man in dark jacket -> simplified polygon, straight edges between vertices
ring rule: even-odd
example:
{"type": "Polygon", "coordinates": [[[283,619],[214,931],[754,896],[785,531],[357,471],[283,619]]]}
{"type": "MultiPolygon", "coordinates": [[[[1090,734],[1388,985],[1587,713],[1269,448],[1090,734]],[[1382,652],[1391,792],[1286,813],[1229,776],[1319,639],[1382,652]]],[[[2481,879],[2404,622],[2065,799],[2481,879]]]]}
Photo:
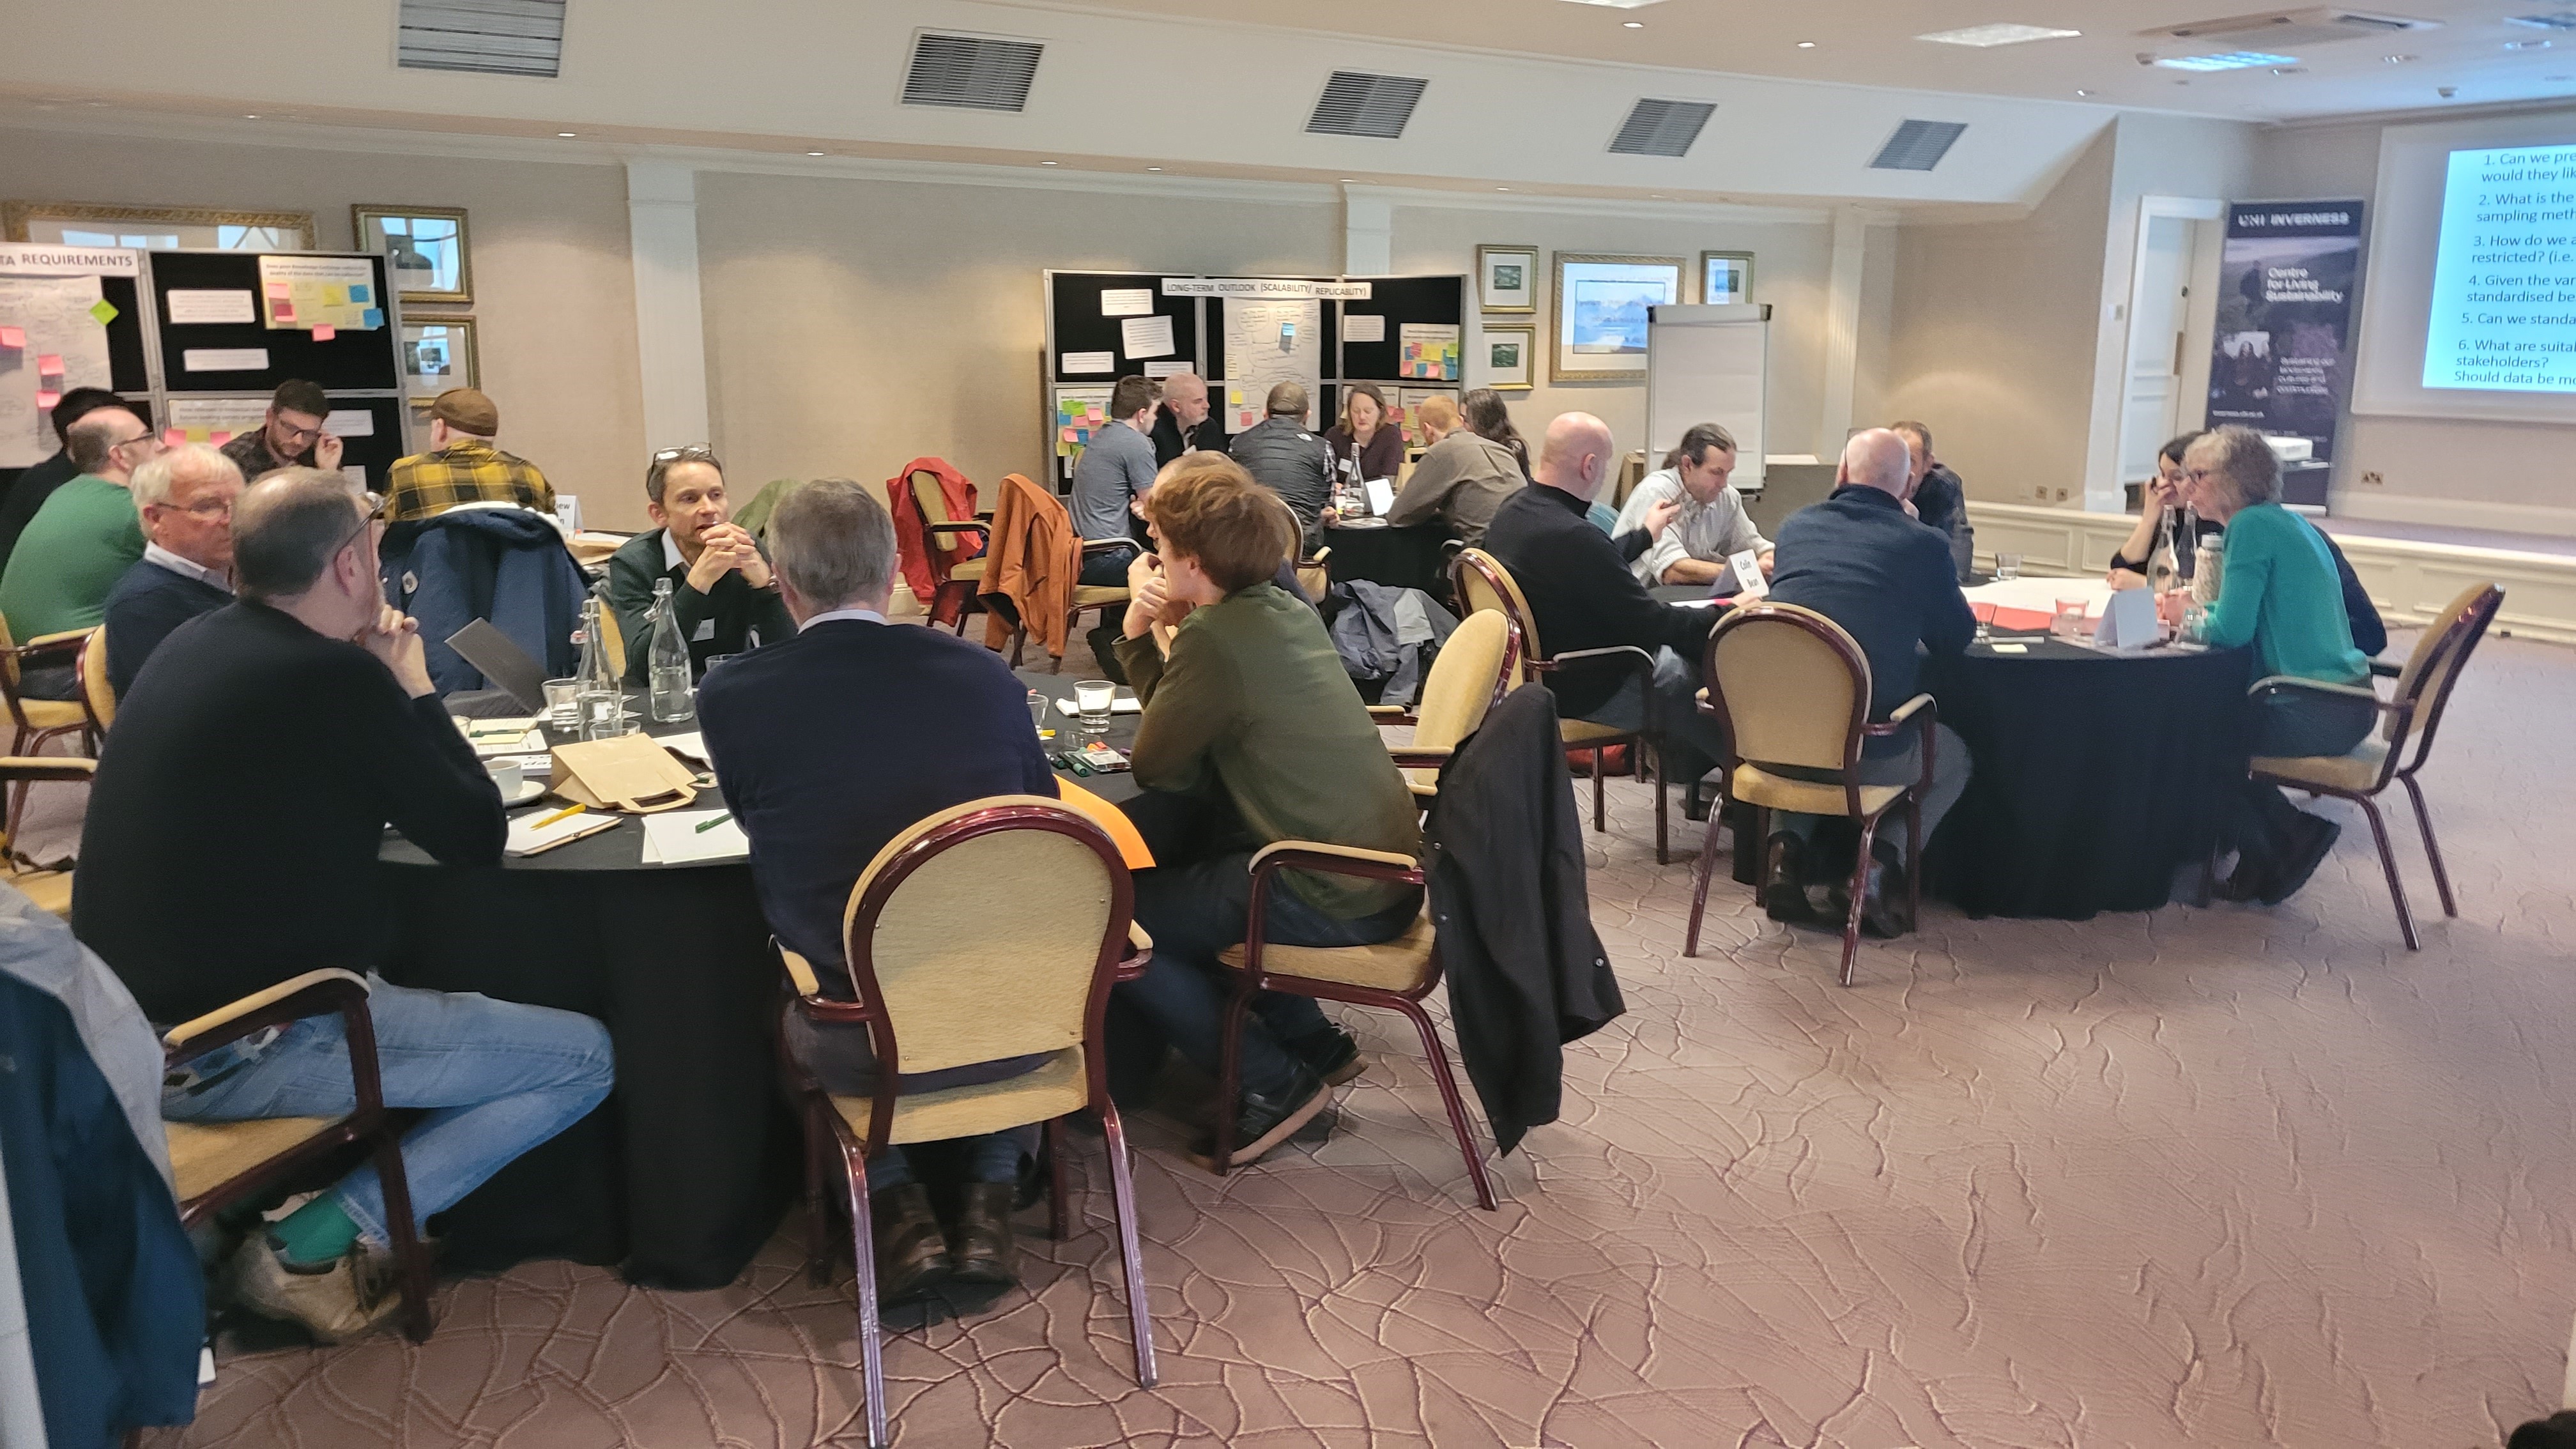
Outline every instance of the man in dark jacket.
{"type": "Polygon", "coordinates": [[[1330,499],[1333,467],[1329,449],[1321,437],[1307,428],[1308,393],[1302,385],[1290,382],[1275,385],[1267,395],[1265,421],[1236,436],[1230,446],[1231,455],[1258,482],[1282,496],[1298,519],[1309,554],[1319,539],[1319,515],[1330,499]]]}
{"type": "Polygon", "coordinates": [[[1943,533],[1951,548],[1955,577],[1964,583],[1973,568],[1973,533],[1965,507],[1964,486],[1958,475],[1936,459],[1928,426],[1918,421],[1899,421],[1888,426],[1908,442],[1912,490],[1908,496],[1921,523],[1943,533]]]}
{"type": "Polygon", "coordinates": [[[1429,894],[1462,1058],[1503,1154],[1513,1149],[1527,1128],[1556,1120],[1562,1091],[1562,1044],[1589,1034],[1624,1012],[1624,1002],[1589,915],[1582,837],[1552,699],[1545,689],[1523,686],[1490,710],[1479,729],[1443,770],[1427,826],[1429,894]]]}
{"type": "Polygon", "coordinates": [[[1221,420],[1213,416],[1206,382],[1196,374],[1184,372],[1164,378],[1161,405],[1150,434],[1158,468],[1192,451],[1228,452],[1228,438],[1221,420]]]}
{"type": "Polygon", "coordinates": [[[244,485],[238,469],[223,453],[205,444],[187,444],[153,458],[135,471],[131,488],[148,542],[142,558],[128,568],[109,595],[104,614],[109,682],[117,697],[128,693],[146,660],[170,633],[189,620],[231,603],[232,511],[244,485]]]}
{"type": "Polygon", "coordinates": [[[629,540],[610,558],[609,599],[625,646],[627,682],[641,686],[649,683],[650,620],[656,580],[667,577],[674,582],[673,611],[689,649],[693,673],[702,676],[709,658],[736,654],[792,636],[796,631],[781,601],[768,560],[749,533],[733,523],[722,465],[703,445],[661,450],[650,460],[646,480],[649,515],[658,526],[629,540]]]}
{"type": "MultiPolygon", "coordinates": [[[[1974,639],[1975,621],[1955,580],[1947,538],[1910,516],[1906,495],[1914,480],[1907,444],[1895,431],[1873,428],[1854,437],[1843,452],[1833,494],[1793,515],[1781,528],[1771,599],[1812,609],[1837,623],[1857,641],[1872,671],[1869,719],[1881,722],[1918,692],[1918,648],[1957,655],[1974,639]]],[[[1971,766],[1964,741],[1946,725],[1938,725],[1932,783],[1920,801],[1921,825],[1926,841],[1967,785],[1971,766]]],[[[1820,817],[1779,812],[1772,844],[1782,846],[1788,890],[1768,897],[1774,917],[1800,921],[1814,913],[1805,895],[1804,849],[1820,817]]],[[[1889,903],[1902,895],[1900,826],[1895,840],[1883,831],[1875,841],[1864,925],[1892,937],[1900,925],[1887,914],[1889,903]]],[[[1868,741],[1860,766],[1864,783],[1913,783],[1921,777],[1919,735],[1909,732],[1868,741]]]]}
{"type": "MultiPolygon", "coordinates": [[[[1585,519],[1588,506],[1606,482],[1615,457],[1609,428],[1590,414],[1568,412],[1549,424],[1534,484],[1503,501],[1488,525],[1483,547],[1509,570],[1528,602],[1540,643],[1551,656],[1614,646],[1635,646],[1653,655],[1658,724],[1666,738],[1666,778],[1687,784],[1702,777],[1724,752],[1722,733],[1695,708],[1703,648],[1719,610],[1659,603],[1633,574],[1620,546],[1585,519]]],[[[1645,687],[1633,665],[1612,657],[1546,675],[1560,716],[1637,729],[1646,719],[1645,687]]]]}

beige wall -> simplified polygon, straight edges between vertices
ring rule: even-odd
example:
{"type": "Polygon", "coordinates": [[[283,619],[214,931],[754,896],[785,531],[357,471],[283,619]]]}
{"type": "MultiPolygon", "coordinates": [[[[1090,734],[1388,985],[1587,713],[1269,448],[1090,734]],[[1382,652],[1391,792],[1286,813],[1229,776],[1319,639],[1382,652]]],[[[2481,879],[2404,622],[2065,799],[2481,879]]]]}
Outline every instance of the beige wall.
{"type": "Polygon", "coordinates": [[[1339,206],[1085,194],[1057,190],[714,173],[699,176],[699,233],[713,439],[742,493],[773,477],[847,476],[880,483],[917,455],[942,456],[987,489],[1011,471],[1046,479],[1041,427],[1042,269],[1307,274],[1335,271],[1342,243],[1339,206]]]}
{"type": "Polygon", "coordinates": [[[2116,145],[2115,132],[2107,128],[2028,217],[2008,222],[1900,227],[1894,286],[1890,359],[1882,392],[1884,411],[1922,420],[1934,430],[1937,454],[1959,472],[1972,497],[2002,501],[2055,503],[2062,488],[2070,506],[2083,495],[2097,327],[2116,145]]]}
{"type": "MultiPolygon", "coordinates": [[[[1549,383],[1544,358],[1552,344],[1553,251],[1680,257],[1687,277],[1695,279],[1702,250],[1755,252],[1753,300],[1774,305],[1766,428],[1769,453],[1796,453],[1816,450],[1824,371],[1823,320],[1831,261],[1830,225],[1749,221],[1701,222],[1659,218],[1406,206],[1393,212],[1392,267],[1397,274],[1473,273],[1478,244],[1534,245],[1542,252],[1538,312],[1524,319],[1535,323],[1541,357],[1533,390],[1509,396],[1515,422],[1534,447],[1552,416],[1571,410],[1591,411],[1608,423],[1619,449],[1644,446],[1645,394],[1641,383],[1549,383]]],[[[1686,281],[1685,297],[1696,301],[1696,281],[1686,281]]]]}
{"type": "Polygon", "coordinates": [[[582,496],[588,522],[641,525],[642,509],[623,500],[640,489],[642,425],[623,173],[618,167],[202,144],[0,130],[0,198],[312,212],[322,248],[351,247],[351,204],[462,206],[468,210],[481,380],[503,413],[502,446],[536,461],[560,491],[582,496]]]}

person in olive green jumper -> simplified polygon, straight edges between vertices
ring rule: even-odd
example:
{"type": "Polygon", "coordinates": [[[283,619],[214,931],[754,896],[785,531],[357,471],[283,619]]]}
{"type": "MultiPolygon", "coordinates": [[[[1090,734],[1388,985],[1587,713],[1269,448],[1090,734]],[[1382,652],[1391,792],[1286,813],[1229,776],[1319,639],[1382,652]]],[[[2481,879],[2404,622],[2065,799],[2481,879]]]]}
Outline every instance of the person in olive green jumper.
{"type": "MultiPolygon", "coordinates": [[[[1144,706],[1130,759],[1149,816],[1160,792],[1180,792],[1206,804],[1217,822],[1196,854],[1176,859],[1168,841],[1156,841],[1157,866],[1136,876],[1135,916],[1157,943],[1145,976],[1114,989],[1202,1071],[1216,1075],[1229,979],[1216,954],[1245,937],[1252,853],[1278,840],[1305,840],[1418,856],[1419,812],[1313,608],[1279,588],[1273,578],[1298,542],[1298,522],[1276,496],[1223,454],[1195,453],[1165,466],[1146,497],[1157,553],[1137,559],[1117,655],[1144,706]],[[1170,627],[1168,651],[1156,641],[1157,624],[1170,627]]],[[[1266,996],[1244,1022],[1234,1163],[1250,1162],[1303,1127],[1356,1068],[1356,1045],[1304,997],[1266,996]]],[[[1320,946],[1371,944],[1404,934],[1422,909],[1419,887],[1346,877],[1288,874],[1267,899],[1265,936],[1271,943],[1320,946]]]]}
{"type": "MultiPolygon", "coordinates": [[[[146,548],[139,514],[128,488],[133,470],[163,450],[160,436],[135,414],[121,407],[106,407],[83,416],[67,430],[66,449],[80,473],[54,491],[29,523],[0,578],[0,609],[16,642],[100,625],[110,591],[146,548]]],[[[26,679],[22,692],[42,697],[71,698],[69,669],[57,680],[26,679]]]]}
{"type": "MultiPolygon", "coordinates": [[[[2378,718],[2367,660],[2354,645],[2338,572],[2324,539],[2312,525],[2279,504],[2279,462],[2261,435],[2239,425],[2204,433],[2184,453],[2187,499],[2200,515],[2225,524],[2220,595],[2205,619],[2203,638],[2215,648],[2253,646],[2261,678],[2309,681],[2321,687],[2276,689],[2257,695],[2251,753],[2260,756],[2318,756],[2347,754],[2367,736],[2378,718]]],[[[2305,883],[2339,836],[2339,825],[2293,807],[2279,789],[2247,779],[2229,821],[2227,841],[2238,851],[2238,867],[2219,889],[2226,897],[2278,904],[2305,883]]]]}

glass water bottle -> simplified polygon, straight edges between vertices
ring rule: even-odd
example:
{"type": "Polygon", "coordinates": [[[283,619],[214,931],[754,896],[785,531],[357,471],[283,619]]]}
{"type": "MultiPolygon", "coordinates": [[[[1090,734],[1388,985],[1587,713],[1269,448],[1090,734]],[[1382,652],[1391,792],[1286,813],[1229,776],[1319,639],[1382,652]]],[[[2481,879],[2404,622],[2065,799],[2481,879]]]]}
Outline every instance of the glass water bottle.
{"type": "Polygon", "coordinates": [[[649,669],[651,716],[656,723],[672,723],[690,720],[694,714],[690,656],[687,642],[677,621],[672,581],[666,577],[657,580],[651,614],[649,669]]]}

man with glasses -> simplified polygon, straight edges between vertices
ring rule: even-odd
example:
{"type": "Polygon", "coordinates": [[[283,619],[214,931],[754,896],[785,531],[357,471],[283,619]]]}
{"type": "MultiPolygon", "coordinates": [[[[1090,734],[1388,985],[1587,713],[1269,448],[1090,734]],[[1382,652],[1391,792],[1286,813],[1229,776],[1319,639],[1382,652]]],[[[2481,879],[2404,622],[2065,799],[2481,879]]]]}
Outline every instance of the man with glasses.
{"type": "MultiPolygon", "coordinates": [[[[144,553],[145,543],[130,487],[133,471],[162,452],[162,440],[145,422],[123,408],[101,408],[72,425],[66,443],[80,474],[57,490],[31,520],[0,579],[0,611],[14,640],[23,644],[49,635],[93,628],[101,622],[107,598],[123,574],[144,553]]],[[[66,665],[29,671],[21,679],[21,692],[37,698],[73,698],[72,669],[66,665]]]]}
{"type": "Polygon", "coordinates": [[[627,680],[638,685],[648,684],[654,584],[661,577],[673,580],[673,608],[690,653],[693,675],[703,673],[708,660],[789,638],[798,632],[779,592],[768,560],[748,531],[732,523],[721,463],[706,446],[658,450],[651,458],[645,482],[649,514],[657,527],[630,540],[611,557],[608,595],[624,644],[627,680]]]}
{"type": "Polygon", "coordinates": [[[130,690],[144,663],[174,629],[194,618],[232,602],[232,513],[244,481],[232,461],[209,445],[191,443],[168,451],[137,469],[130,486],[148,540],[142,558],[128,568],[110,595],[103,615],[107,634],[107,671],[112,690],[120,698],[130,690]]]}
{"type": "Polygon", "coordinates": [[[267,472],[290,466],[306,466],[334,472],[340,468],[343,449],[342,439],[324,430],[331,406],[324,391],[317,383],[291,378],[276,388],[261,429],[237,435],[222,447],[248,481],[255,481],[267,472]]]}
{"type": "MultiPolygon", "coordinates": [[[[122,701],[85,817],[73,929],[120,976],[151,1020],[165,1028],[322,967],[365,970],[393,954],[377,857],[388,823],[443,864],[489,868],[500,864],[506,833],[499,793],[434,691],[415,622],[383,604],[377,555],[381,501],[323,470],[293,469],[270,475],[241,494],[231,528],[239,600],[180,628],[122,701]]],[[[395,986],[371,977],[369,1004],[386,1107],[423,1112],[401,1143],[415,1222],[444,1211],[506,1164],[586,1115],[611,1089],[610,1037],[598,1022],[572,1012],[395,986]]],[[[371,1166],[352,1173],[277,1223],[256,1225],[226,1270],[238,1302],[336,1343],[378,1327],[398,1309],[384,1192],[371,1166]]],[[[322,1016],[260,1032],[195,1060],[164,1082],[163,1116],[189,1122],[349,1114],[355,1104],[340,1019],[322,1016]]]]}
{"type": "Polygon", "coordinates": [[[70,427],[84,417],[103,408],[141,413],[140,405],[130,404],[111,390],[92,387],[76,387],[64,392],[49,416],[59,447],[54,454],[23,470],[6,487],[5,501],[0,501],[0,570],[5,570],[6,563],[24,529],[51,494],[83,471],[71,460],[68,441],[70,427]]]}

